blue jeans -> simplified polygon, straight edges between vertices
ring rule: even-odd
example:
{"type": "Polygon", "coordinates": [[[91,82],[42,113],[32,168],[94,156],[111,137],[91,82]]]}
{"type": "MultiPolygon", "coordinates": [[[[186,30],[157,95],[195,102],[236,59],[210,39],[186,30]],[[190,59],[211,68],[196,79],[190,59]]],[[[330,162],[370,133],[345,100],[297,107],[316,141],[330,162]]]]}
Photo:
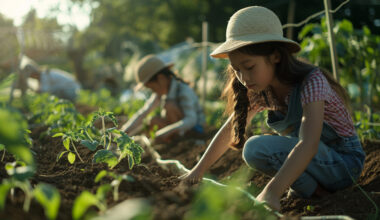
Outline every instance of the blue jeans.
{"type": "MultiPolygon", "coordinates": [[[[291,186],[292,189],[302,196],[306,198],[310,197],[314,192],[318,184],[330,191],[336,191],[350,186],[353,182],[352,178],[358,180],[363,167],[365,155],[357,135],[350,137],[344,137],[345,145],[337,149],[328,146],[322,142],[319,143],[318,151],[306,169],[296,181],[291,186]]],[[[270,176],[274,176],[281,167],[290,152],[299,141],[299,137],[281,136],[262,135],[249,138],[246,143],[243,150],[243,158],[248,165],[253,168],[261,171],[270,176]]]]}

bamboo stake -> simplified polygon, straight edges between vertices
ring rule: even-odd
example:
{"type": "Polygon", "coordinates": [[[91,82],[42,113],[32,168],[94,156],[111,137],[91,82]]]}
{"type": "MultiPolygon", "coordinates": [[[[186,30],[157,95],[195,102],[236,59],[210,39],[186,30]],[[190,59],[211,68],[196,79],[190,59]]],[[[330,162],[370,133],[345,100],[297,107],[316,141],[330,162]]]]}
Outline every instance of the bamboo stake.
{"type": "Polygon", "coordinates": [[[207,76],[206,72],[207,70],[208,52],[208,22],[204,21],[202,24],[202,65],[203,83],[202,104],[203,108],[205,106],[207,91],[207,76]]]}
{"type": "Polygon", "coordinates": [[[335,79],[339,82],[339,78],[337,73],[338,71],[338,61],[336,49],[335,44],[335,40],[333,30],[333,18],[331,12],[331,4],[330,0],[324,0],[325,12],[326,18],[326,22],[328,29],[328,36],[330,47],[330,51],[332,66],[333,74],[335,79]]]}

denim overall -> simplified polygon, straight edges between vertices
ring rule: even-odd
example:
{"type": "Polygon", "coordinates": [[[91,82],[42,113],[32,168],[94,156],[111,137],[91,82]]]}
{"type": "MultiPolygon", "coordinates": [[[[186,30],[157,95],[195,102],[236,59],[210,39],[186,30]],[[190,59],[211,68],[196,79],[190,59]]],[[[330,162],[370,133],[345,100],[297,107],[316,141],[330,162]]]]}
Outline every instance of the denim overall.
{"type": "MultiPolygon", "coordinates": [[[[317,154],[314,157],[306,169],[296,181],[291,185],[291,189],[300,195],[306,198],[311,196],[315,190],[318,184],[330,191],[335,191],[349,186],[359,177],[363,167],[365,155],[360,142],[357,136],[345,137],[339,136],[333,128],[324,122],[317,154]]],[[[290,152],[298,142],[299,131],[301,124],[303,110],[301,102],[301,84],[298,84],[293,90],[289,99],[287,115],[285,115],[279,111],[268,111],[267,124],[282,136],[264,135],[260,135],[249,138],[245,144],[243,151],[243,158],[247,164],[251,167],[261,171],[270,176],[274,176],[281,167],[290,152]]]]}

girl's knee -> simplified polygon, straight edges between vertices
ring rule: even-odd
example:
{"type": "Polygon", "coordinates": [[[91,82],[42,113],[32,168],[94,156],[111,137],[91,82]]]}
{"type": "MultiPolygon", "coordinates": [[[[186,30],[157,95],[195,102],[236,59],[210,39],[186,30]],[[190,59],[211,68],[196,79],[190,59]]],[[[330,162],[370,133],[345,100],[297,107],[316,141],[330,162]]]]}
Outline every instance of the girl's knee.
{"type": "Polygon", "coordinates": [[[246,142],[244,146],[242,154],[243,158],[248,165],[254,168],[258,168],[261,167],[262,163],[268,155],[267,149],[266,149],[268,145],[265,143],[268,141],[268,137],[263,135],[256,135],[251,137],[250,137],[246,142]]]}

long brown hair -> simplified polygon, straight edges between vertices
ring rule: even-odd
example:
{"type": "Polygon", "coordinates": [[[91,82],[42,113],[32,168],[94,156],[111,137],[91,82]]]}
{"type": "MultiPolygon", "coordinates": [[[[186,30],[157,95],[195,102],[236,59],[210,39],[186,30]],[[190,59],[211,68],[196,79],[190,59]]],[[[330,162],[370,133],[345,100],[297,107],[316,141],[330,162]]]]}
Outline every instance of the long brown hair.
{"type": "MultiPolygon", "coordinates": [[[[277,51],[280,55],[281,59],[280,62],[275,64],[275,75],[279,81],[287,85],[295,85],[302,82],[308,73],[310,73],[316,66],[296,58],[286,49],[286,45],[284,43],[276,42],[271,42],[267,43],[263,43],[250,45],[237,49],[237,51],[248,55],[265,56],[267,61],[270,62],[268,57],[277,51]]],[[[232,120],[233,126],[233,138],[231,144],[232,149],[242,149],[246,140],[246,133],[247,119],[250,103],[248,95],[248,91],[245,86],[241,84],[235,75],[234,69],[229,65],[226,70],[228,78],[225,88],[222,94],[222,97],[227,99],[226,113],[228,114],[235,113],[232,120]]],[[[331,75],[328,71],[321,69],[324,75],[333,89],[342,99],[347,108],[349,105],[349,99],[345,90],[331,75]]]]}

